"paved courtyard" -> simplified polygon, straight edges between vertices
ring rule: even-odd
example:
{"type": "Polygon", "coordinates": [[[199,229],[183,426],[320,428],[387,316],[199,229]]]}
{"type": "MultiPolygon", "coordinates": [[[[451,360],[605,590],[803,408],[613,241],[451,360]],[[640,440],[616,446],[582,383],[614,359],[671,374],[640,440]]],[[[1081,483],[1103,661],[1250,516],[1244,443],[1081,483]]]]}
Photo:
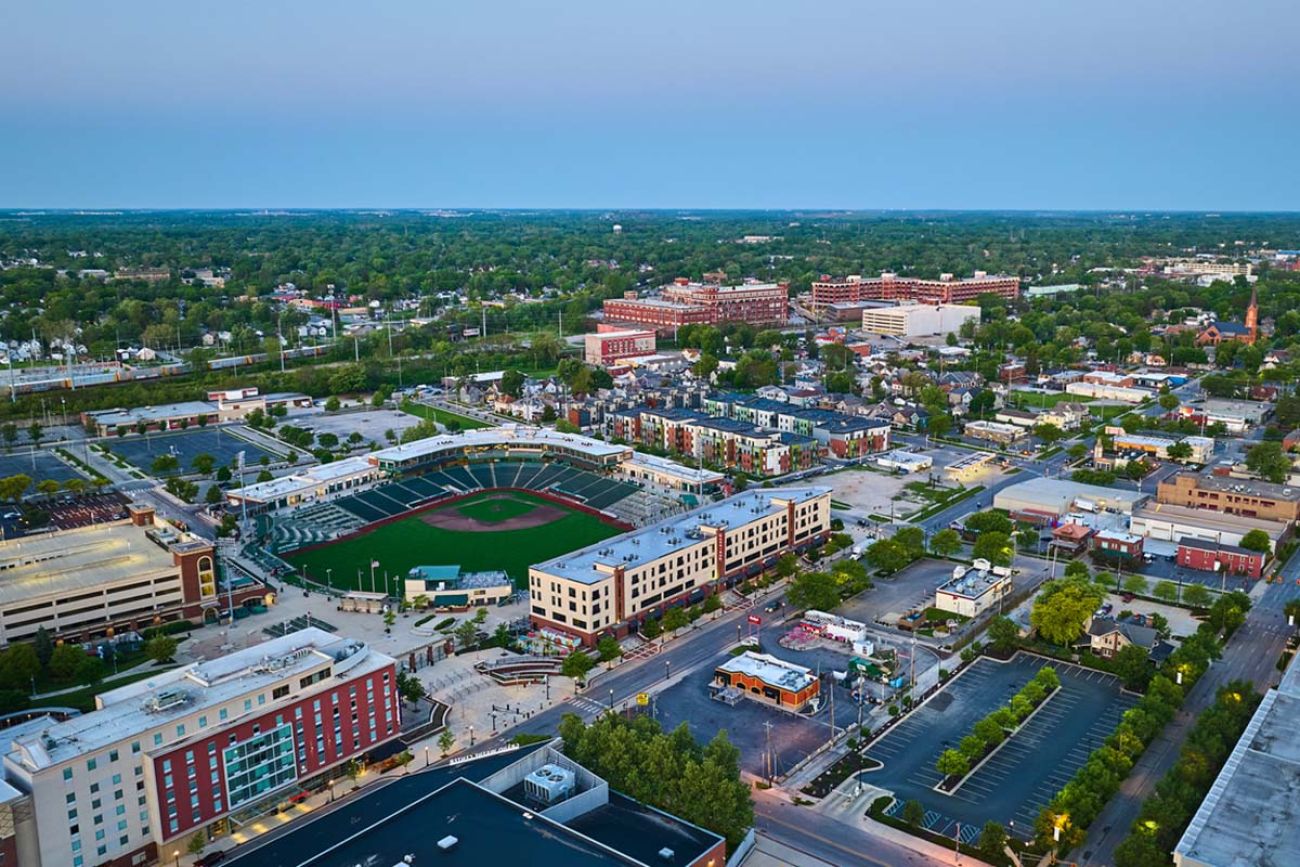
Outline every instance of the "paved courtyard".
{"type": "Polygon", "coordinates": [[[316,433],[333,433],[343,442],[354,432],[360,433],[364,444],[373,441],[381,447],[390,445],[384,434],[391,429],[399,439],[404,430],[416,426],[422,419],[410,414],[390,409],[366,409],[368,410],[329,414],[324,413],[295,415],[289,421],[292,425],[309,429],[316,433]]]}
{"type": "Polygon", "coordinates": [[[1136,697],[1121,692],[1117,678],[1100,672],[1021,653],[1005,665],[983,657],[894,729],[871,745],[865,754],[884,763],[882,768],[860,774],[864,783],[893,793],[897,799],[890,811],[898,812],[906,801],[916,799],[926,807],[925,828],[954,837],[959,827],[962,840],[973,841],[986,820],[999,821],[1023,837],[1032,834],[1035,816],[1115,728],[1123,712],[1136,703],[1136,697]],[[1029,721],[951,795],[933,791],[940,778],[933,765],[942,750],[955,746],[979,719],[1000,707],[1044,665],[1055,667],[1063,686],[1029,721]]]}

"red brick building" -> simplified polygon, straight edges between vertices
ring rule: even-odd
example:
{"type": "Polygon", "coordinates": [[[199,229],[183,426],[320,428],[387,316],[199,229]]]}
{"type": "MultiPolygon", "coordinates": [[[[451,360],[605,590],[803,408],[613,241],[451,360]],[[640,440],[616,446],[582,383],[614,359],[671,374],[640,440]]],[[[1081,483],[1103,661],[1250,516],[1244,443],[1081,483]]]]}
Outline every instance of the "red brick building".
{"type": "Polygon", "coordinates": [[[673,284],[663,287],[658,297],[640,298],[633,292],[627,293],[623,299],[607,299],[603,306],[606,321],[633,324],[665,331],[692,324],[718,324],[728,322],[743,322],[755,325],[783,325],[788,319],[788,283],[745,283],[734,286],[694,283],[679,277],[673,284]]]}
{"type": "Polygon", "coordinates": [[[1259,552],[1231,545],[1220,545],[1212,542],[1185,537],[1178,542],[1177,561],[1180,566],[1200,571],[1222,571],[1232,575],[1239,575],[1257,579],[1262,575],[1268,556],[1266,552],[1259,552]]]}
{"type": "Polygon", "coordinates": [[[842,278],[823,276],[821,280],[812,283],[812,298],[815,308],[831,304],[853,303],[865,301],[915,301],[923,303],[960,303],[978,300],[980,295],[989,294],[1013,300],[1018,298],[1020,293],[1020,279],[1013,276],[991,275],[976,270],[973,277],[956,279],[952,274],[943,274],[938,281],[902,276],[886,271],[877,278],[865,278],[855,275],[842,278]]]}
{"type": "Polygon", "coordinates": [[[629,329],[603,323],[598,326],[598,332],[584,335],[584,357],[588,364],[607,366],[622,360],[653,355],[656,351],[656,332],[652,329],[629,329]]]}

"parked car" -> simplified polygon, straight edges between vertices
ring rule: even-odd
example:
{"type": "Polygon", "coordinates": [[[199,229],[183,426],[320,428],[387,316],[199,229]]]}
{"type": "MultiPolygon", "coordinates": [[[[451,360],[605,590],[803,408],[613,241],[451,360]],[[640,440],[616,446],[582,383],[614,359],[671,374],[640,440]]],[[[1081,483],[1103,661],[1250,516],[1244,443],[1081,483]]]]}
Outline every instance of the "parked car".
{"type": "Polygon", "coordinates": [[[197,859],[194,863],[194,867],[212,867],[225,861],[228,852],[222,851],[214,851],[197,859]]]}

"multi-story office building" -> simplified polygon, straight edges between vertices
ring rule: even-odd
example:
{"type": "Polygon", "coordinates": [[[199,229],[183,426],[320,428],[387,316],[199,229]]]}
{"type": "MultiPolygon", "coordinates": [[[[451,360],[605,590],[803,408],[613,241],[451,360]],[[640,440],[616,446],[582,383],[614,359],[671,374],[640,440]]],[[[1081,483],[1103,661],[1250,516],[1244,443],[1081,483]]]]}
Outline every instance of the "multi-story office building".
{"type": "Polygon", "coordinates": [[[783,325],[788,319],[788,284],[748,282],[734,286],[694,283],[679,277],[673,284],[663,287],[657,297],[641,298],[631,291],[621,299],[608,299],[603,304],[606,321],[639,325],[665,331],[692,324],[715,324],[727,322],[743,322],[756,325],[783,325]]]}
{"type": "Polygon", "coordinates": [[[864,278],[858,275],[836,278],[826,276],[812,283],[812,300],[815,307],[869,301],[911,301],[932,304],[958,304],[975,301],[982,295],[990,294],[1013,300],[1020,296],[1020,280],[1015,276],[991,275],[976,270],[973,277],[957,279],[951,274],[942,274],[938,280],[902,277],[890,272],[884,272],[877,278],[864,278]]]}
{"type": "MultiPolygon", "coordinates": [[[[130,506],[130,519],[0,543],[0,644],[32,639],[41,626],[61,639],[88,640],[126,630],[141,629],[163,622],[184,619],[198,622],[210,616],[214,621],[228,603],[227,594],[219,590],[213,544],[155,521],[153,508],[130,506]]],[[[235,604],[262,597],[266,589],[254,584],[233,593],[235,604]]]]}
{"type": "Polygon", "coordinates": [[[99,695],[96,711],[32,730],[28,725],[12,742],[3,764],[7,781],[32,799],[32,820],[17,829],[19,860],[26,867],[120,867],[146,863],[183,846],[183,840],[198,832],[216,836],[275,808],[298,792],[322,788],[330,771],[396,737],[401,724],[394,660],[357,641],[309,628],[212,660],[196,663],[99,695]]]}
{"type": "Polygon", "coordinates": [[[764,489],[750,491],[536,565],[529,569],[531,620],[537,628],[570,635],[591,646],[606,633],[621,636],[639,628],[647,617],[675,604],[697,599],[760,571],[788,551],[802,550],[826,538],[830,532],[830,489],[822,487],[764,489]]]}
{"type": "Polygon", "coordinates": [[[967,321],[979,323],[981,314],[980,307],[963,304],[936,304],[907,303],[891,307],[867,307],[862,312],[862,327],[864,331],[900,337],[912,337],[958,333],[967,321]]]}
{"type": "Polygon", "coordinates": [[[1162,503],[1291,523],[1300,517],[1300,488],[1265,482],[1216,477],[1182,472],[1160,482],[1157,491],[1157,502],[1162,503]]]}
{"type": "Polygon", "coordinates": [[[656,350],[656,332],[652,330],[622,328],[602,324],[596,333],[586,334],[584,338],[584,356],[587,363],[602,366],[609,365],[622,360],[653,355],[656,350]]]}

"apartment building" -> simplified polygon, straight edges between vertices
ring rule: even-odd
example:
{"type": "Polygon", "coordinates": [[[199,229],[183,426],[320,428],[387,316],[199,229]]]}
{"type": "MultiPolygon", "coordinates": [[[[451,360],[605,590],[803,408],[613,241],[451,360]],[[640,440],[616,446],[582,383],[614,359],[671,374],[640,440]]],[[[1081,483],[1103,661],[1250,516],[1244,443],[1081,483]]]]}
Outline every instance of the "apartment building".
{"type": "Polygon", "coordinates": [[[1300,516],[1300,488],[1260,481],[1250,481],[1181,472],[1158,483],[1157,501],[1161,503],[1292,523],[1300,516]]]}
{"type": "Polygon", "coordinates": [[[827,275],[811,284],[813,305],[820,308],[825,305],[852,303],[864,301],[909,301],[933,304],[958,304],[977,301],[980,295],[990,294],[1013,300],[1020,296],[1020,281],[1018,277],[1002,275],[990,275],[982,271],[975,271],[971,278],[956,278],[951,274],[942,274],[938,280],[904,277],[891,272],[882,272],[878,278],[864,278],[858,274],[836,279],[827,275]]]}
{"type": "Polygon", "coordinates": [[[694,601],[770,566],[785,552],[807,548],[825,539],[830,534],[830,489],[822,487],[761,489],[750,491],[536,565],[529,569],[531,620],[536,628],[573,637],[590,646],[603,634],[623,637],[671,605],[694,601]]]}
{"type": "Polygon", "coordinates": [[[613,438],[655,447],[729,469],[738,469],[754,476],[770,476],[812,467],[820,455],[819,443],[813,437],[795,433],[761,429],[749,423],[730,418],[713,418],[691,410],[638,407],[613,414],[610,418],[609,431],[613,438]]]}
{"type": "MultiPolygon", "coordinates": [[[[214,619],[226,606],[226,593],[219,591],[213,544],[155,521],[152,508],[130,506],[130,519],[13,540],[0,543],[0,645],[32,640],[41,626],[62,640],[85,641],[117,631],[140,630],[164,621],[214,619]]],[[[257,584],[235,592],[235,604],[262,597],[266,589],[257,584]]]]}
{"type": "Polygon", "coordinates": [[[94,712],[25,730],[14,738],[3,765],[7,782],[32,798],[32,819],[17,829],[19,861],[27,867],[121,867],[146,863],[183,847],[181,839],[200,832],[210,836],[224,835],[283,804],[292,794],[324,788],[330,771],[396,737],[401,726],[395,660],[359,642],[310,627],[209,661],[194,663],[100,695],[94,712]]]}

